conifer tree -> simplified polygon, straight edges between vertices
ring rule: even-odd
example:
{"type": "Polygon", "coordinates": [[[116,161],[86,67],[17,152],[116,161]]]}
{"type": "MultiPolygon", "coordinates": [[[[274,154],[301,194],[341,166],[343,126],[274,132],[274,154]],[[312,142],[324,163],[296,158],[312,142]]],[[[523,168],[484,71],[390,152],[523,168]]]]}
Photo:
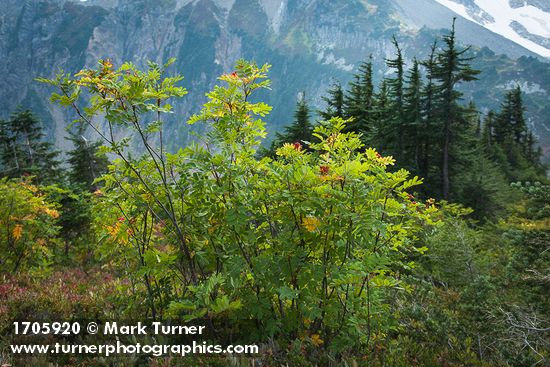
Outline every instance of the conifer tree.
{"type": "Polygon", "coordinates": [[[404,90],[404,127],[405,131],[404,142],[404,163],[412,170],[418,173],[420,165],[421,153],[421,141],[420,132],[423,123],[422,116],[422,84],[418,61],[415,59],[406,79],[406,86],[404,90]]]}
{"type": "Polygon", "coordinates": [[[525,151],[526,157],[530,163],[540,171],[542,176],[544,173],[544,168],[541,164],[542,150],[541,146],[537,146],[537,142],[532,132],[529,132],[526,139],[525,146],[525,151]]]}
{"type": "Polygon", "coordinates": [[[323,96],[322,99],[326,104],[326,109],[323,111],[319,111],[319,114],[323,120],[329,120],[334,117],[344,118],[344,93],[342,88],[339,82],[334,82],[328,91],[328,96],[323,96]]]}
{"type": "Polygon", "coordinates": [[[521,90],[518,86],[505,94],[504,101],[501,106],[501,110],[494,119],[493,138],[495,142],[495,146],[492,151],[494,160],[498,163],[511,181],[537,179],[538,176],[544,175],[544,168],[540,161],[540,151],[536,147],[536,140],[533,135],[529,132],[524,115],[525,108],[522,101],[521,90]]]}
{"type": "Polygon", "coordinates": [[[483,121],[482,127],[481,140],[483,146],[486,153],[491,154],[494,142],[495,115],[495,112],[491,110],[485,117],[483,121]]]}
{"type": "Polygon", "coordinates": [[[354,119],[347,127],[345,131],[353,131],[358,133],[365,134],[370,130],[372,123],[372,115],[374,91],[373,83],[372,61],[369,57],[369,61],[363,62],[359,67],[358,72],[354,75],[354,79],[350,84],[349,92],[346,95],[344,100],[345,112],[345,117],[354,119]]]}
{"type": "Polygon", "coordinates": [[[462,109],[461,113],[466,127],[455,130],[454,145],[454,152],[458,152],[462,157],[454,159],[454,167],[456,178],[452,184],[453,199],[475,210],[472,216],[479,220],[493,219],[505,209],[506,199],[511,195],[508,182],[500,167],[490,159],[485,141],[485,132],[482,128],[480,114],[474,102],[470,101],[468,105],[462,109]]]}
{"type": "Polygon", "coordinates": [[[310,110],[303,92],[299,95],[294,114],[294,119],[293,123],[285,127],[283,133],[277,133],[276,137],[272,143],[271,146],[267,152],[261,153],[264,155],[273,157],[277,148],[281,146],[285,143],[298,143],[311,142],[313,138],[313,126],[310,120],[310,110]]]}
{"type": "Polygon", "coordinates": [[[353,75],[353,80],[349,83],[349,87],[347,92],[344,98],[344,114],[346,118],[350,118],[354,119],[355,125],[361,125],[356,121],[362,117],[363,105],[363,93],[360,79],[360,75],[358,73],[353,75]]]}
{"type": "Polygon", "coordinates": [[[85,136],[85,130],[82,126],[75,131],[71,131],[68,138],[73,144],[73,149],[68,152],[68,163],[70,164],[69,179],[74,185],[80,186],[86,190],[94,191],[98,189],[97,185],[93,183],[100,176],[107,171],[108,160],[105,154],[99,154],[99,148],[102,142],[96,141],[97,142],[90,141],[85,136]]]}
{"type": "Polygon", "coordinates": [[[393,107],[390,97],[390,93],[387,79],[383,79],[375,96],[373,111],[374,120],[373,127],[373,131],[368,136],[369,144],[375,147],[380,151],[387,155],[396,153],[393,148],[395,145],[395,126],[393,123],[395,119],[393,107]]]}
{"type": "Polygon", "coordinates": [[[285,127],[284,142],[296,142],[311,141],[313,129],[313,127],[310,121],[310,113],[308,105],[305,97],[305,93],[303,91],[298,99],[294,116],[294,121],[290,126],[285,127]]]}
{"type": "Polygon", "coordinates": [[[452,157],[458,158],[461,154],[455,150],[455,138],[460,134],[459,131],[464,129],[466,124],[464,120],[463,109],[458,103],[462,96],[461,92],[457,90],[456,86],[461,82],[465,82],[475,80],[479,71],[471,68],[470,63],[474,57],[465,56],[465,53],[469,51],[470,46],[460,50],[456,45],[455,28],[456,17],[453,21],[451,32],[443,38],[445,45],[444,49],[437,54],[437,62],[433,71],[433,76],[439,82],[436,89],[438,102],[437,110],[439,119],[441,123],[441,171],[442,183],[441,194],[444,199],[449,199],[450,194],[451,176],[453,174],[451,165],[456,162],[451,162],[452,157]]]}
{"type": "Polygon", "coordinates": [[[437,184],[437,180],[440,175],[436,173],[429,174],[432,169],[438,170],[439,166],[434,163],[434,147],[439,137],[434,130],[434,126],[437,126],[436,101],[436,86],[434,76],[434,72],[436,64],[436,48],[437,44],[435,41],[431,47],[430,55],[427,60],[420,62],[426,71],[426,81],[422,90],[421,96],[422,100],[422,128],[419,135],[420,144],[419,175],[425,179],[425,188],[434,188],[437,184]]]}
{"type": "Polygon", "coordinates": [[[468,207],[474,209],[473,217],[480,220],[488,219],[497,217],[505,208],[505,204],[509,198],[510,192],[509,187],[509,183],[499,166],[489,159],[481,144],[474,146],[473,151],[469,152],[468,164],[463,166],[457,175],[460,185],[456,189],[455,200],[468,207]]]}
{"type": "Polygon", "coordinates": [[[37,183],[50,183],[59,181],[60,177],[60,173],[58,157],[59,152],[53,149],[53,145],[45,140],[40,122],[34,114],[29,110],[21,110],[13,113],[9,120],[0,122],[0,159],[2,166],[1,175],[6,177],[15,178],[29,175],[34,176],[37,183]]]}
{"type": "Polygon", "coordinates": [[[527,133],[527,128],[524,116],[525,110],[522,99],[520,86],[506,93],[505,98],[496,122],[495,131],[495,138],[497,142],[502,143],[509,140],[519,145],[523,145],[525,141],[527,133]]]}
{"type": "Polygon", "coordinates": [[[386,59],[386,64],[389,68],[394,70],[395,76],[388,79],[388,87],[391,98],[392,107],[394,111],[394,117],[391,123],[393,126],[391,130],[395,136],[394,139],[395,141],[392,149],[397,160],[402,160],[404,153],[404,138],[405,134],[404,123],[405,119],[404,114],[404,61],[401,49],[394,35],[392,42],[396,50],[395,58],[391,59],[386,59]]]}

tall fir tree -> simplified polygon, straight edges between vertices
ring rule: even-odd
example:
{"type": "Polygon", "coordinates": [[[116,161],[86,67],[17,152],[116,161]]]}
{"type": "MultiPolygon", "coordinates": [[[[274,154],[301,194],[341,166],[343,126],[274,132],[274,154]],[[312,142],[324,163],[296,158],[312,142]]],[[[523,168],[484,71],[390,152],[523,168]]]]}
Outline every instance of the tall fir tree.
{"type": "Polygon", "coordinates": [[[101,142],[97,141],[91,141],[85,137],[85,129],[80,126],[74,131],[69,131],[69,136],[66,138],[71,141],[73,145],[73,149],[68,152],[68,162],[70,166],[68,177],[70,181],[73,185],[79,186],[85,190],[94,191],[100,187],[93,182],[103,174],[107,172],[107,168],[109,161],[105,154],[100,153],[101,142]]]}
{"type": "Polygon", "coordinates": [[[374,116],[373,128],[371,132],[368,136],[368,144],[374,146],[381,152],[386,155],[396,154],[393,148],[395,145],[395,138],[394,123],[395,117],[387,78],[383,79],[375,96],[373,107],[373,118],[374,116]]]}
{"type": "Polygon", "coordinates": [[[438,82],[436,89],[437,97],[437,109],[438,119],[441,123],[441,178],[442,182],[441,195],[444,199],[450,199],[451,177],[453,174],[453,164],[452,159],[460,159],[460,152],[455,149],[458,145],[456,141],[460,134],[460,130],[464,130],[467,126],[463,112],[463,107],[458,103],[462,96],[462,92],[458,91],[456,87],[459,83],[475,80],[479,70],[472,69],[470,65],[473,58],[465,55],[471,47],[460,49],[456,45],[455,26],[456,17],[454,18],[451,30],[449,34],[443,37],[445,46],[437,55],[437,62],[434,67],[433,74],[434,79],[438,82]]]}
{"type": "Polygon", "coordinates": [[[406,84],[403,97],[404,101],[404,134],[404,164],[415,173],[419,174],[422,148],[420,134],[423,122],[422,115],[422,81],[418,62],[415,58],[406,78],[406,84]]]}
{"type": "Polygon", "coordinates": [[[285,127],[283,133],[277,133],[276,137],[273,141],[270,148],[266,152],[262,152],[261,155],[273,157],[275,156],[275,151],[285,143],[299,143],[301,144],[311,142],[313,138],[313,125],[310,120],[310,110],[305,97],[305,93],[303,92],[299,95],[294,114],[294,119],[293,123],[285,127]]]}
{"type": "Polygon", "coordinates": [[[521,94],[521,88],[518,86],[512,90],[507,92],[495,125],[495,138],[497,142],[502,143],[508,140],[513,141],[515,144],[524,145],[527,134],[527,127],[524,116],[525,109],[523,105],[521,94]]]}
{"type": "Polygon", "coordinates": [[[46,141],[41,124],[37,117],[29,110],[20,110],[11,115],[9,120],[0,122],[0,149],[1,175],[6,177],[13,178],[25,176],[34,176],[35,182],[47,184],[61,181],[61,176],[60,163],[58,160],[59,152],[53,148],[53,144],[46,141]]]}
{"type": "MultiPolygon", "coordinates": [[[[487,131],[481,122],[481,115],[474,102],[470,102],[463,110],[463,115],[467,124],[466,129],[461,129],[459,139],[455,139],[459,150],[463,157],[454,164],[459,165],[455,187],[454,199],[466,206],[474,209],[472,216],[481,221],[498,217],[505,210],[507,201],[513,194],[505,175],[498,165],[492,160],[487,148],[487,131]]],[[[485,117],[484,123],[491,124],[490,118],[485,117]]]]}
{"type": "Polygon", "coordinates": [[[350,88],[344,99],[345,113],[345,118],[351,118],[352,122],[347,126],[346,131],[352,131],[366,135],[371,128],[373,118],[372,116],[374,91],[373,84],[373,80],[372,61],[370,57],[368,61],[361,63],[356,74],[355,73],[354,78],[350,84],[350,88]]]}
{"type": "Polygon", "coordinates": [[[328,91],[328,96],[323,96],[322,99],[326,105],[325,109],[324,111],[320,110],[318,112],[322,119],[327,121],[334,117],[344,118],[344,92],[339,82],[334,82],[328,91]]]}
{"type": "Polygon", "coordinates": [[[540,150],[538,150],[536,140],[528,128],[526,122],[524,115],[525,109],[522,98],[520,86],[519,86],[505,93],[504,101],[501,106],[501,110],[494,119],[492,132],[491,136],[495,143],[492,149],[493,159],[500,164],[501,168],[505,171],[508,179],[512,181],[523,180],[534,180],[544,175],[544,168],[540,161],[540,150]]]}
{"type": "Polygon", "coordinates": [[[310,110],[305,97],[305,92],[302,92],[299,97],[296,105],[296,109],[294,115],[294,122],[290,125],[285,128],[284,138],[284,142],[304,142],[311,141],[313,130],[313,126],[310,120],[310,110]]]}
{"type": "Polygon", "coordinates": [[[394,35],[392,42],[396,51],[395,58],[391,59],[386,59],[386,64],[389,69],[394,71],[394,77],[388,79],[388,89],[394,113],[393,118],[390,123],[392,127],[391,126],[390,132],[395,136],[390,140],[393,141],[393,146],[388,148],[392,151],[395,158],[399,160],[403,159],[404,153],[404,141],[405,133],[404,124],[405,120],[404,113],[404,85],[405,71],[404,60],[401,49],[397,40],[394,35]]]}
{"type": "Polygon", "coordinates": [[[437,134],[434,134],[434,127],[438,125],[436,109],[437,102],[436,85],[434,77],[434,73],[436,64],[436,52],[437,42],[433,42],[429,58],[421,62],[426,72],[426,80],[421,94],[422,102],[422,128],[419,134],[420,146],[419,171],[419,175],[425,179],[425,190],[432,192],[438,191],[434,188],[440,186],[440,180],[439,165],[435,163],[440,159],[438,154],[435,160],[433,155],[436,155],[435,148],[438,138],[437,134]]]}

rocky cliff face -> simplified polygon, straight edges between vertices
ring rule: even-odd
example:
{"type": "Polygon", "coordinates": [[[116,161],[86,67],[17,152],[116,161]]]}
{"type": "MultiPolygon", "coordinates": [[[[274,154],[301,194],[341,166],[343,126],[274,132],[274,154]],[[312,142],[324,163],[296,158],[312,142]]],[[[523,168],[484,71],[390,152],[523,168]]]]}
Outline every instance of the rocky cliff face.
{"type": "MultiPolygon", "coordinates": [[[[272,91],[260,97],[275,108],[268,120],[271,131],[289,122],[298,92],[305,91],[308,99],[320,106],[320,97],[334,78],[346,83],[359,62],[372,53],[379,80],[384,76],[383,58],[392,55],[391,36],[397,34],[409,61],[414,55],[424,57],[434,37],[442,32],[438,29],[450,24],[454,14],[432,0],[145,0],[95,0],[79,1],[57,0],[2,0],[0,8],[0,117],[5,117],[19,105],[32,108],[43,118],[49,134],[60,146],[64,146],[64,127],[72,117],[48,104],[50,89],[33,81],[38,76],[51,77],[60,69],[74,73],[85,66],[93,66],[99,58],[111,58],[116,65],[129,60],[142,67],[147,60],[162,62],[173,56],[178,60],[173,70],[185,75],[184,85],[191,91],[176,108],[171,127],[174,145],[184,144],[190,132],[184,122],[205,101],[204,93],[214,85],[219,74],[231,70],[234,61],[241,57],[272,64],[272,91]]],[[[469,87],[468,96],[475,97],[482,107],[495,108],[505,89],[518,83],[526,87],[530,117],[545,146],[550,146],[549,98],[550,76],[547,64],[534,57],[529,51],[464,19],[460,19],[456,28],[461,39],[476,46],[480,55],[477,64],[488,72],[483,81],[469,87]],[[497,54],[487,49],[480,49],[489,45],[497,54]],[[507,56],[496,55],[506,52],[507,56]]]]}

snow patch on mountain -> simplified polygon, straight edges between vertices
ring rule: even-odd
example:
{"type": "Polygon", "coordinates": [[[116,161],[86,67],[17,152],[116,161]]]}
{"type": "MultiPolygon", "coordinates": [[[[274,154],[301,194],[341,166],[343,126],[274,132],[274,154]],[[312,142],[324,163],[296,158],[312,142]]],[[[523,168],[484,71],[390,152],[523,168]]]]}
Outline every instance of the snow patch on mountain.
{"type": "Polygon", "coordinates": [[[527,81],[515,80],[509,80],[507,83],[498,85],[495,87],[504,90],[511,90],[519,86],[522,92],[528,94],[532,94],[536,93],[545,94],[548,92],[537,83],[531,83],[527,81]]]}
{"type": "Polygon", "coordinates": [[[546,40],[550,40],[550,13],[543,10],[535,6],[526,4],[518,7],[512,7],[508,0],[435,0],[440,4],[445,6],[454,12],[467,19],[479,24],[488,29],[509,39],[542,56],[550,58],[550,48],[546,47],[546,40]],[[518,33],[518,23],[533,37],[528,37],[526,35],[518,33]],[[542,40],[542,42],[536,42],[537,39],[542,40]]]}
{"type": "Polygon", "coordinates": [[[326,53],[322,50],[317,53],[317,61],[325,65],[335,65],[338,69],[349,72],[353,70],[356,67],[352,64],[348,64],[345,58],[342,57],[338,58],[331,52],[326,53]]]}

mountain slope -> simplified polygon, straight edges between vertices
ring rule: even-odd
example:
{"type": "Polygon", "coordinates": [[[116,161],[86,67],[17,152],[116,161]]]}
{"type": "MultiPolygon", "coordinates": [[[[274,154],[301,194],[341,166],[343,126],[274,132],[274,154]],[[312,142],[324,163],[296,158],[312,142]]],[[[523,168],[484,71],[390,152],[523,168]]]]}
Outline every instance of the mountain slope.
{"type": "Polygon", "coordinates": [[[550,2],[541,0],[435,0],[461,16],[513,41],[522,46],[544,57],[550,58],[550,2]]]}
{"type": "MultiPolygon", "coordinates": [[[[241,57],[272,64],[272,91],[260,96],[275,108],[268,118],[270,132],[290,122],[298,92],[305,91],[308,99],[320,108],[321,97],[334,78],[346,84],[359,62],[372,54],[378,81],[385,76],[384,58],[392,56],[391,36],[397,35],[409,63],[414,56],[425,57],[430,44],[450,25],[454,13],[432,0],[125,0],[92,0],[73,2],[65,0],[4,0],[0,6],[0,70],[0,117],[4,117],[19,104],[33,108],[43,119],[50,135],[60,147],[65,145],[64,128],[74,117],[48,103],[49,88],[33,81],[38,76],[52,77],[60,68],[73,73],[85,66],[93,66],[98,58],[110,58],[117,65],[124,61],[132,61],[142,68],[147,60],[162,62],[175,55],[178,60],[172,70],[185,74],[184,85],[191,91],[176,107],[170,126],[173,146],[181,145],[190,138],[185,119],[205,101],[204,93],[215,84],[220,73],[230,71],[235,61],[241,57]]],[[[459,19],[457,23],[458,36],[461,41],[474,44],[474,52],[480,55],[476,65],[486,71],[479,82],[472,83],[466,91],[467,98],[475,98],[478,105],[484,109],[497,108],[505,89],[519,83],[526,88],[529,118],[545,147],[550,147],[549,95],[550,81],[547,64],[534,57],[532,52],[468,20],[459,19]],[[509,56],[497,55],[508,51],[509,56]],[[483,46],[491,46],[493,52],[483,46]]]]}

